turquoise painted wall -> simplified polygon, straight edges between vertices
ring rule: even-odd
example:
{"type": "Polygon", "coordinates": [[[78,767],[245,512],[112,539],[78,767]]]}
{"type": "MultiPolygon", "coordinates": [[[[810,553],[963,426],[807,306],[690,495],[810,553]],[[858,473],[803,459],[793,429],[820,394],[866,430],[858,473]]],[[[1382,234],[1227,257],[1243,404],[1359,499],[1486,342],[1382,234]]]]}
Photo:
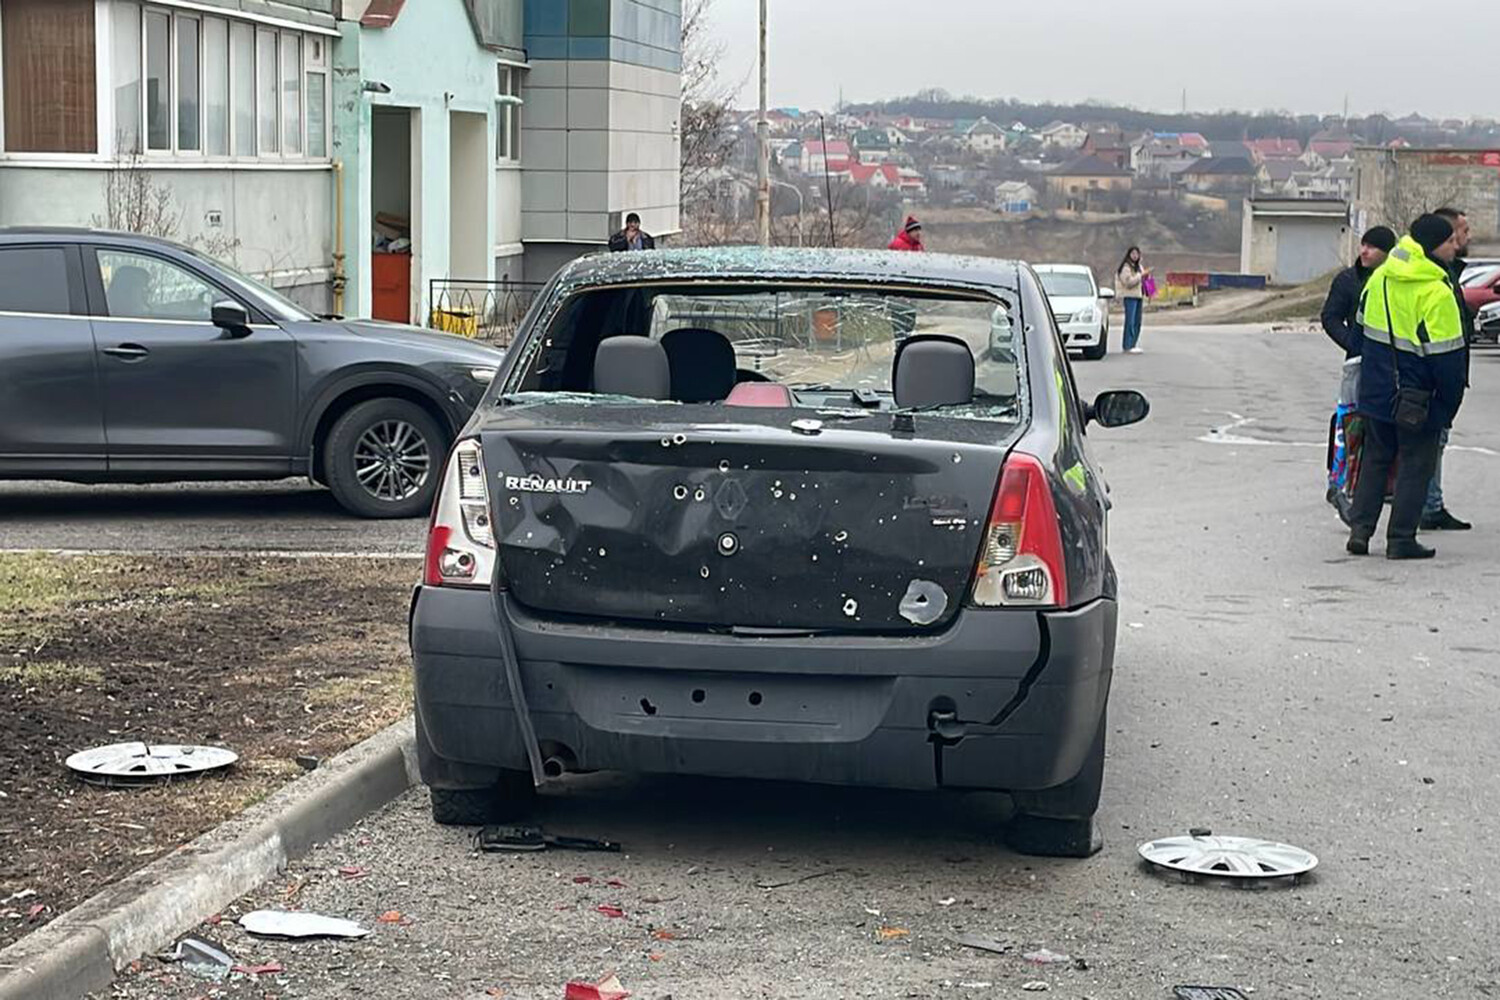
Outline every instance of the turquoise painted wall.
{"type": "Polygon", "coordinates": [[[487,279],[493,277],[495,233],[495,149],[497,66],[495,54],[479,46],[464,0],[425,0],[407,4],[393,28],[367,29],[354,22],[341,22],[341,39],[334,52],[334,158],[344,163],[343,185],[347,284],[344,309],[348,315],[369,315],[372,301],[369,262],[373,237],[371,196],[372,158],[372,110],[376,105],[410,109],[414,118],[412,182],[414,252],[412,262],[413,322],[426,322],[428,280],[434,278],[487,279]],[[459,206],[469,220],[483,215],[488,252],[478,273],[451,274],[450,122],[453,111],[485,115],[489,156],[483,204],[459,206]],[[390,93],[371,93],[362,89],[367,82],[389,86],[390,93]]]}

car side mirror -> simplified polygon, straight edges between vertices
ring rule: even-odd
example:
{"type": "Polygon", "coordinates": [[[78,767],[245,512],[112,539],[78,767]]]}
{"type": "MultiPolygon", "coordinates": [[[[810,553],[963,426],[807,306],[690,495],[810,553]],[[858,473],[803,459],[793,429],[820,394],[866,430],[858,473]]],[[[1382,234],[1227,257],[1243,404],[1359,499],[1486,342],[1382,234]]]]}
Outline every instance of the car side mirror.
{"type": "Polygon", "coordinates": [[[1112,288],[1099,288],[1099,297],[1106,300],[1116,298],[1116,291],[1112,288]]]}
{"type": "Polygon", "coordinates": [[[249,336],[251,332],[248,311],[241,305],[229,299],[213,304],[211,311],[211,320],[214,325],[225,330],[232,336],[238,338],[249,336]]]}
{"type": "Polygon", "coordinates": [[[1144,420],[1150,412],[1150,404],[1144,395],[1134,390],[1114,390],[1101,393],[1089,408],[1088,419],[1106,428],[1127,426],[1144,420]]]}

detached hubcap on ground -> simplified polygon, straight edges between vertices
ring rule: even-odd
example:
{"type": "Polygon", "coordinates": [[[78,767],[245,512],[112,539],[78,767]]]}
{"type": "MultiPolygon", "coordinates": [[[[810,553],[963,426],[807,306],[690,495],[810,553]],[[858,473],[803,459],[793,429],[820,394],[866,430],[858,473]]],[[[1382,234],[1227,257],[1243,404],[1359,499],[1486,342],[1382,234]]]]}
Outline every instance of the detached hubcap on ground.
{"type": "Polygon", "coordinates": [[[417,495],[425,485],[431,472],[431,457],[427,441],[413,424],[400,420],[386,420],[373,425],[362,434],[355,445],[354,466],[357,479],[367,493],[379,500],[387,502],[399,502],[417,495]]]}

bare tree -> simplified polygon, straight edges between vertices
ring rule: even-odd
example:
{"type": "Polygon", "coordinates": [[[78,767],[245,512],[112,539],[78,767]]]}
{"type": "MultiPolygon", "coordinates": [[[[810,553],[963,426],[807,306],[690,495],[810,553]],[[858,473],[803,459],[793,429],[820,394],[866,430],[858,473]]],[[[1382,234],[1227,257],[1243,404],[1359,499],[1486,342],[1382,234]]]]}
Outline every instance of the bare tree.
{"type": "Polygon", "coordinates": [[[1413,221],[1421,215],[1446,206],[1454,206],[1463,193],[1465,186],[1461,178],[1454,176],[1422,176],[1413,171],[1403,171],[1397,166],[1389,175],[1382,206],[1384,221],[1399,233],[1404,233],[1413,221]]]}
{"type": "Polygon", "coordinates": [[[212,256],[233,259],[240,246],[238,239],[225,235],[180,237],[182,212],[176,207],[172,188],[156,182],[138,150],[120,152],[105,180],[105,216],[92,218],[93,227],[169,239],[177,239],[212,256]]]}
{"type": "Polygon", "coordinates": [[[710,35],[710,16],[715,0],[685,0],[682,15],[682,100],[680,122],[681,154],[681,200],[685,214],[697,215],[712,211],[712,206],[704,204],[713,198],[714,179],[730,159],[737,140],[730,129],[730,104],[737,88],[725,84],[719,73],[727,46],[710,35]]]}
{"type": "Polygon", "coordinates": [[[106,214],[104,218],[94,217],[96,227],[169,239],[177,238],[181,218],[174,209],[172,192],[165,186],[154,184],[148,171],[143,167],[140,154],[133,151],[122,155],[108,173],[105,186],[106,214]]]}

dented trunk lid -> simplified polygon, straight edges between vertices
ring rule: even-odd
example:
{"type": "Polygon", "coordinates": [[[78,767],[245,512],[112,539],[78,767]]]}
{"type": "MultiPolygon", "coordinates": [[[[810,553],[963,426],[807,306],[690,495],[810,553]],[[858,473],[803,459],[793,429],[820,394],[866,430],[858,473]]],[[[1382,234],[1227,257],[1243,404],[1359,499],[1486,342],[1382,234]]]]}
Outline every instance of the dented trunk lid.
{"type": "Polygon", "coordinates": [[[900,632],[931,630],[948,623],[966,599],[994,490],[1016,425],[919,414],[905,423],[887,411],[850,419],[800,411],[737,410],[710,406],[556,404],[498,407],[480,430],[503,578],[516,600],[537,611],[599,620],[647,622],[722,630],[900,632]]]}

